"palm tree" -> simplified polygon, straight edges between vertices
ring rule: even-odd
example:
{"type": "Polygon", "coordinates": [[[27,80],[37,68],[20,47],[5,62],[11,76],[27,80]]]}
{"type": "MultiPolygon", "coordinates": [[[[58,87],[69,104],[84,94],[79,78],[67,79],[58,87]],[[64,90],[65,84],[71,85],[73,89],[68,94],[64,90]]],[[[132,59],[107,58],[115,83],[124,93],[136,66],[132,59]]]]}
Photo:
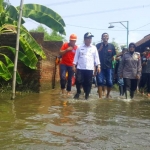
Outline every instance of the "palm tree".
{"type": "MultiPolygon", "coordinates": [[[[65,24],[61,16],[49,8],[46,7],[42,5],[36,4],[24,4],[23,7],[23,17],[32,19],[37,22],[45,25],[55,31],[65,35],[65,24]]],[[[36,69],[36,65],[38,61],[37,56],[38,55],[42,57],[43,59],[47,57],[42,49],[30,34],[23,24],[25,23],[24,19],[22,17],[20,32],[20,45],[23,50],[23,52],[19,51],[19,55],[18,59],[24,63],[24,64],[32,69],[36,69]]],[[[16,33],[17,31],[17,24],[20,6],[16,7],[12,6],[9,1],[10,0],[0,0],[0,34],[4,34],[9,32],[12,33],[16,33]]],[[[5,61],[0,60],[0,77],[7,81],[11,79],[12,78],[14,63],[9,59],[10,58],[3,53],[2,53],[1,49],[6,49],[12,51],[15,55],[15,49],[11,47],[5,46],[1,46],[0,49],[0,55],[5,58],[4,59],[5,61]]],[[[17,83],[22,83],[21,79],[18,73],[17,74],[17,83]]]]}

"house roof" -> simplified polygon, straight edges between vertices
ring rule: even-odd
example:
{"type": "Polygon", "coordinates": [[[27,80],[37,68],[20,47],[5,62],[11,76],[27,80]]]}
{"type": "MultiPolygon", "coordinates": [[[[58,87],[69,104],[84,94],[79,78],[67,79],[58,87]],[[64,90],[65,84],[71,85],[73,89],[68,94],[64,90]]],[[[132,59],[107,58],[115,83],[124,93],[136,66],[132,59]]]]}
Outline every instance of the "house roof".
{"type": "Polygon", "coordinates": [[[149,41],[150,41],[150,34],[147,35],[142,39],[139,41],[135,43],[137,47],[149,41]]]}

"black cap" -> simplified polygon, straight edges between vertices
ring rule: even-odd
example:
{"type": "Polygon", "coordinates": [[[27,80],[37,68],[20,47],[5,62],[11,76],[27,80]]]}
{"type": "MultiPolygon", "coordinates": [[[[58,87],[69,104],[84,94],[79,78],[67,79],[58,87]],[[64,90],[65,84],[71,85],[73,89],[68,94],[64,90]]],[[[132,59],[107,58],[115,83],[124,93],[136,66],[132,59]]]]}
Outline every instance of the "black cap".
{"type": "Polygon", "coordinates": [[[94,37],[94,35],[93,35],[89,32],[88,32],[84,34],[84,38],[94,37]]]}

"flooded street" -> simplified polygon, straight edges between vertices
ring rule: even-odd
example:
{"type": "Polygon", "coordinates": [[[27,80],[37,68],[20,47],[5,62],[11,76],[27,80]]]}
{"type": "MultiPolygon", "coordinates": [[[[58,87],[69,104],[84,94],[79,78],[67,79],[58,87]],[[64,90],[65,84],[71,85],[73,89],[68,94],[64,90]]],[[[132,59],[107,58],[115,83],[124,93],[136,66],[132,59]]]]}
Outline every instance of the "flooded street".
{"type": "Polygon", "coordinates": [[[113,92],[112,94],[115,98],[108,100],[109,99],[98,100],[96,89],[92,89],[92,93],[90,97],[89,101],[83,100],[74,100],[65,96],[60,95],[58,90],[53,90],[38,94],[33,94],[26,96],[17,96],[17,99],[13,101],[7,100],[2,97],[0,99],[0,149],[5,150],[150,150],[150,100],[141,97],[137,94],[135,99],[129,102],[117,99],[117,93],[113,92]]]}

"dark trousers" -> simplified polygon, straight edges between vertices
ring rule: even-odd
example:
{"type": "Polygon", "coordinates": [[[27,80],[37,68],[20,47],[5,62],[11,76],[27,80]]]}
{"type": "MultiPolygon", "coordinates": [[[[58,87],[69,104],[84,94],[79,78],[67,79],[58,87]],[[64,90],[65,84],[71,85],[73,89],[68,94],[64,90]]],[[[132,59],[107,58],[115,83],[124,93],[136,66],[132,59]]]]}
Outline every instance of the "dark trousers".
{"type": "Polygon", "coordinates": [[[72,80],[73,72],[73,71],[71,66],[67,66],[62,64],[60,66],[60,79],[61,89],[65,89],[66,85],[66,83],[67,82],[67,90],[66,88],[67,91],[71,91],[72,80]],[[66,82],[66,76],[66,72],[68,72],[68,77],[67,81],[66,82]]]}
{"type": "Polygon", "coordinates": [[[139,80],[135,79],[132,79],[124,78],[124,86],[125,94],[128,90],[130,93],[131,98],[133,98],[135,90],[137,89],[137,81],[139,80]]]}
{"type": "Polygon", "coordinates": [[[143,87],[147,86],[147,92],[150,93],[150,73],[142,73],[141,79],[140,82],[140,86],[139,84],[140,88],[145,88],[143,87]]]}
{"type": "Polygon", "coordinates": [[[81,91],[81,86],[83,86],[84,91],[86,95],[89,95],[92,85],[92,82],[93,70],[83,70],[77,69],[76,76],[76,83],[77,93],[79,93],[80,95],[81,91]]]}

